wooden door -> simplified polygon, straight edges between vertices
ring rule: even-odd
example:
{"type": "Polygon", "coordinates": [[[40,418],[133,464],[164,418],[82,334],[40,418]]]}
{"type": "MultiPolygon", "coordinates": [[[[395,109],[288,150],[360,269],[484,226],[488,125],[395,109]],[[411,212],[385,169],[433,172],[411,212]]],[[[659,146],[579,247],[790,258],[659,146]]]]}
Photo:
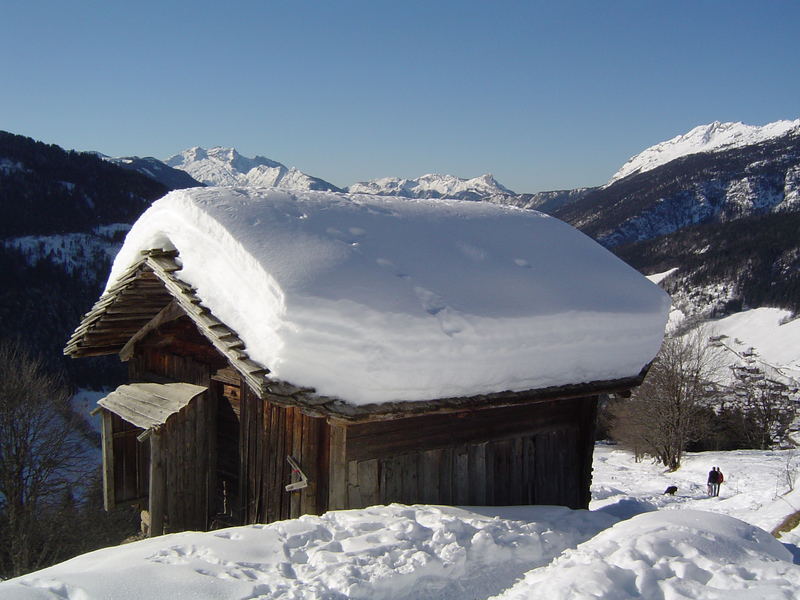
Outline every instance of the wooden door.
{"type": "Polygon", "coordinates": [[[223,526],[241,524],[240,475],[241,471],[240,442],[241,386],[232,383],[214,382],[218,399],[217,405],[216,434],[216,488],[212,519],[216,522],[211,526],[223,526]]]}

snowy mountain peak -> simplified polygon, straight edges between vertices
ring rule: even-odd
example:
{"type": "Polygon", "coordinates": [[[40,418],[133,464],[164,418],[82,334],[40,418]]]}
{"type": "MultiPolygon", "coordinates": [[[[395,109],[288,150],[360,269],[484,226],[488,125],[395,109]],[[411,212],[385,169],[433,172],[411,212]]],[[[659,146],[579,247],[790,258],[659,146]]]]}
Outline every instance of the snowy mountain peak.
{"type": "Polygon", "coordinates": [[[177,155],[172,157],[165,162],[170,166],[176,166],[170,163],[176,160],[180,156],[187,161],[194,161],[194,162],[202,160],[209,158],[208,157],[206,150],[200,147],[195,146],[182,152],[181,155],[177,155]]]}
{"type": "Polygon", "coordinates": [[[472,200],[486,199],[487,197],[514,195],[512,191],[497,182],[493,175],[488,173],[478,177],[466,179],[444,174],[426,174],[415,179],[393,178],[382,178],[364,182],[360,182],[349,186],[348,191],[352,193],[364,193],[382,195],[393,195],[417,198],[454,198],[472,200]]]}
{"type": "Polygon", "coordinates": [[[800,134],[800,119],[791,121],[787,120],[778,121],[762,126],[747,125],[740,122],[714,122],[696,127],[686,133],[655,145],[629,159],[614,175],[607,185],[634,174],[649,171],[683,156],[704,152],[711,152],[752,145],[774,138],[792,134],[800,134]]]}
{"type": "Polygon", "coordinates": [[[167,159],[166,164],[177,169],[183,170],[202,183],[213,186],[245,186],[276,187],[297,190],[327,190],[338,191],[337,187],[323,180],[306,174],[263,156],[248,157],[241,155],[235,148],[218,146],[207,149],[200,147],[192,147],[167,159]]]}

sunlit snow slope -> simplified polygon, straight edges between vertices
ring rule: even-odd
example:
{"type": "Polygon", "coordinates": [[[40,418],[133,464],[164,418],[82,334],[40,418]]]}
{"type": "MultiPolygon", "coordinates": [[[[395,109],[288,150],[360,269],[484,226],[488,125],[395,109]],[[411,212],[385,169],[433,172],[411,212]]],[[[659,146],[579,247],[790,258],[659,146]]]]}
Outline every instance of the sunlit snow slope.
{"type": "Polygon", "coordinates": [[[630,158],[613,176],[607,186],[618,180],[633,174],[648,171],[665,164],[680,157],[701,152],[710,152],[755,144],[791,133],[800,132],[800,119],[792,121],[786,120],[774,122],[760,127],[744,124],[740,122],[729,122],[723,123],[716,121],[710,124],[698,126],[686,133],[657,144],[630,158]]]}

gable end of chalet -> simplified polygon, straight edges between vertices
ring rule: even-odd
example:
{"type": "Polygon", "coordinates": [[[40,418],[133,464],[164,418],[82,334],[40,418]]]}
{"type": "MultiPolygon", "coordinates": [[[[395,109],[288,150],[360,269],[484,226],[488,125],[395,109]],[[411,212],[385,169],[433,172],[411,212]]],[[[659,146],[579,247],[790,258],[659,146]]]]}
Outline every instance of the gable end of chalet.
{"type": "Polygon", "coordinates": [[[157,249],[142,252],[142,259],[130,266],[114,285],[110,287],[85,316],[67,343],[63,354],[76,358],[118,353],[123,361],[130,359],[135,344],[161,325],[184,315],[188,316],[200,332],[230,363],[258,396],[267,392],[265,376],[269,370],[250,359],[238,334],[214,316],[196,295],[196,290],[176,275],[181,269],[177,252],[157,249]]]}

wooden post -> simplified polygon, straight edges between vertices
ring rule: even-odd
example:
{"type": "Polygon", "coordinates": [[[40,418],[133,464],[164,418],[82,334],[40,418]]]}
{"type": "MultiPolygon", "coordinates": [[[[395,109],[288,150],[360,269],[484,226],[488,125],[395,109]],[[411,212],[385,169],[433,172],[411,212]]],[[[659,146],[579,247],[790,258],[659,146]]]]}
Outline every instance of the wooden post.
{"type": "Polygon", "coordinates": [[[579,433],[583,436],[582,447],[578,450],[581,454],[582,467],[580,488],[579,491],[580,496],[577,500],[577,508],[588,508],[591,497],[591,493],[590,489],[592,480],[594,441],[596,432],[599,396],[593,396],[585,399],[585,415],[579,433]]]}
{"type": "Polygon", "coordinates": [[[348,474],[347,470],[346,451],[346,443],[347,431],[346,427],[342,426],[331,425],[330,442],[329,491],[328,510],[344,509],[348,508],[347,503],[348,499],[347,480],[348,474]]]}
{"type": "Polygon", "coordinates": [[[150,537],[158,536],[163,534],[164,530],[165,483],[161,433],[154,429],[150,439],[150,485],[149,494],[150,530],[150,537]]]}
{"type": "Polygon", "coordinates": [[[115,492],[114,469],[113,436],[113,421],[112,413],[107,410],[102,410],[102,455],[103,477],[104,505],[105,511],[112,511],[115,507],[115,492]]]}

